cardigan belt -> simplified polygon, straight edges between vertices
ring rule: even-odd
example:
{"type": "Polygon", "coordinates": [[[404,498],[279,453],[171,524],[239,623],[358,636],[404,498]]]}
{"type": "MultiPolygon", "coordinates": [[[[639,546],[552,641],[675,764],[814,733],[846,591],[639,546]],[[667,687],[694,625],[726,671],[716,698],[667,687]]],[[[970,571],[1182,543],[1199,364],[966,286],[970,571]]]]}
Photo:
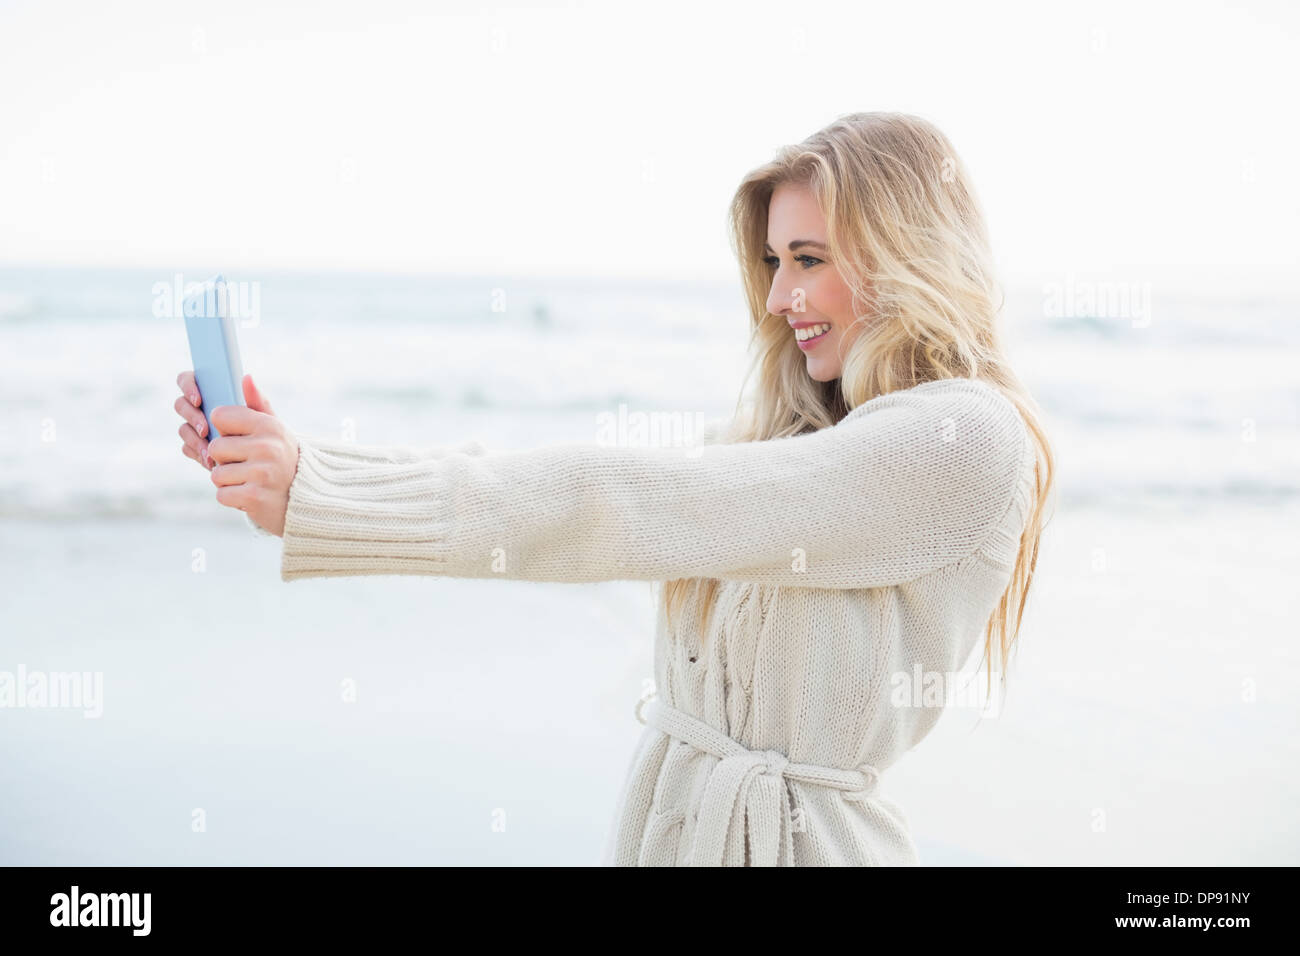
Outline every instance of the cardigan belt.
{"type": "Polygon", "coordinates": [[[868,764],[852,771],[791,762],[777,750],[753,751],[690,714],[652,697],[639,702],[636,711],[639,720],[678,740],[720,759],[709,776],[697,815],[692,844],[685,862],[692,866],[740,865],[744,862],[746,839],[751,866],[793,866],[793,833],[796,828],[787,779],[851,792],[857,800],[876,789],[880,773],[868,764]]]}

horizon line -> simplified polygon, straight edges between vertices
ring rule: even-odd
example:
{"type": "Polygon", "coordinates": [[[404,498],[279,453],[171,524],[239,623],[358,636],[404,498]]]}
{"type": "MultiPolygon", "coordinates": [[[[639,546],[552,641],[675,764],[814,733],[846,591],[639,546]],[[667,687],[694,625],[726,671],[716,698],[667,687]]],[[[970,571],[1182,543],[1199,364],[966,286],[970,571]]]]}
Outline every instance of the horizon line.
{"type": "MultiPolygon", "coordinates": [[[[47,271],[118,273],[152,273],[169,277],[178,272],[207,275],[221,273],[295,276],[346,275],[380,278],[473,281],[519,280],[524,281],[639,283],[689,285],[693,284],[740,285],[740,272],[710,272],[676,276],[648,273],[599,272],[586,274],[564,271],[537,272],[501,270],[489,272],[478,270],[454,271],[397,267],[317,265],[269,265],[250,268],[213,266],[198,270],[143,264],[0,260],[0,272],[47,271]]],[[[1006,285],[1023,286],[1038,282],[1076,277],[1083,281],[1103,281],[1108,277],[1121,281],[1143,281],[1144,274],[1151,281],[1173,276],[1195,280],[1198,286],[1247,276],[1295,284],[1295,268],[1287,265],[1217,265],[1213,267],[1198,263],[1162,264],[1116,266],[1110,269],[1083,267],[1000,269],[994,277],[1006,285]]]]}

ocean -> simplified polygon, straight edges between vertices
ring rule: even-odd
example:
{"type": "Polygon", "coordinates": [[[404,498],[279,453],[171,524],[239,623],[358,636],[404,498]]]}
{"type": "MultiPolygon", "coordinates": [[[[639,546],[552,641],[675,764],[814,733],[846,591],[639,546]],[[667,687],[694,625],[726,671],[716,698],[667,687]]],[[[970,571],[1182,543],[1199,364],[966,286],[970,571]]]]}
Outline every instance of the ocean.
{"type": "MultiPolygon", "coordinates": [[[[575,585],[384,578],[279,582],[277,542],[251,537],[237,514],[217,506],[207,473],[179,453],[176,374],[190,365],[183,322],[174,309],[175,271],[5,268],[0,282],[0,670],[102,672],[102,716],[51,708],[0,708],[0,864],[269,863],[596,863],[639,729],[631,710],[650,671],[653,608],[644,582],[575,585]]],[[[1300,529],[1300,293],[1131,284],[1118,290],[1065,277],[1009,287],[1004,328],[1013,363],[1038,401],[1058,454],[1058,509],[1046,533],[1004,713],[979,725],[955,712],[886,776],[886,789],[908,812],[924,863],[1294,864],[1300,857],[1292,810],[1300,794],[1297,753],[1297,533],[1300,529]]],[[[598,438],[611,416],[641,412],[716,418],[733,408],[747,365],[747,323],[738,283],[268,273],[250,277],[239,334],[243,363],[284,420],[302,434],[376,444],[450,444],[474,438],[499,451],[598,438]]]]}
{"type": "MultiPolygon", "coordinates": [[[[256,279],[258,314],[241,320],[240,343],[245,370],[253,373],[281,416],[301,432],[368,443],[439,443],[474,436],[502,448],[554,440],[595,440],[602,417],[628,411],[711,416],[729,413],[745,372],[747,327],[737,283],[580,282],[300,274],[256,279]]],[[[1014,288],[1006,304],[1009,350],[1060,442],[1063,506],[1179,504],[1198,508],[1216,502],[1292,501],[1300,487],[1300,381],[1293,358],[1300,341],[1300,306],[1268,298],[1225,300],[1153,296],[1148,316],[1044,315],[1059,310],[1042,287],[1014,288]]],[[[0,516],[59,518],[216,516],[196,490],[193,464],[179,459],[172,419],[176,372],[190,366],[182,319],[155,315],[178,273],[0,269],[0,516]],[[83,480],[87,461],[96,462],[94,484],[83,480]]]]}

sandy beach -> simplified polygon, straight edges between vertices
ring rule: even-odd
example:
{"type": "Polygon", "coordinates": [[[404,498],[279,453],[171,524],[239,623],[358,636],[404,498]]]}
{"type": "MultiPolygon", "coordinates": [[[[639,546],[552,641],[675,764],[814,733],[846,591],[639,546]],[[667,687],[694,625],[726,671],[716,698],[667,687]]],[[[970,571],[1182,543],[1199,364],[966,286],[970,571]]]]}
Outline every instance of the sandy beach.
{"type": "MultiPolygon", "coordinates": [[[[211,522],[6,522],[0,527],[5,669],[103,672],[103,714],[95,719],[69,709],[3,710],[0,862],[38,864],[593,864],[598,861],[627,763],[641,728],[631,710],[651,667],[651,597],[646,583],[622,582],[582,585],[392,577],[279,582],[279,540],[252,537],[233,514],[211,522]],[[194,571],[195,548],[203,548],[207,569],[194,571]]],[[[977,710],[951,709],[928,739],[887,773],[884,786],[908,814],[924,864],[1284,864],[1296,861],[1300,842],[1289,822],[1300,788],[1295,740],[1279,731],[1295,714],[1294,604],[1276,600],[1288,591],[1283,554],[1260,550],[1278,515],[1244,509],[1219,516],[1065,515],[1052,524],[1038,596],[1000,716],[979,721],[977,710]],[[1102,541],[1112,558],[1105,574],[1093,570],[1091,552],[1102,541]],[[1241,700],[1246,680],[1256,681],[1256,700],[1241,700]],[[1244,572],[1224,582],[1221,564],[1244,572]]]]}

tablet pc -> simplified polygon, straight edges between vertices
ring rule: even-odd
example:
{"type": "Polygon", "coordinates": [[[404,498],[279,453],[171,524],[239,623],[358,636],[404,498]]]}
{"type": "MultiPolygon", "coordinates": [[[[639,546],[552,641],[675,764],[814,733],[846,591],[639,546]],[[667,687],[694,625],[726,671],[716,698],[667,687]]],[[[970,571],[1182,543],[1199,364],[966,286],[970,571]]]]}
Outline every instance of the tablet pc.
{"type": "Polygon", "coordinates": [[[224,277],[218,275],[202,284],[185,297],[183,309],[193,368],[201,399],[201,407],[208,424],[208,441],[220,434],[211,419],[211,410],[224,405],[245,405],[242,386],[243,376],[234,320],[231,315],[229,294],[224,277]]]}

